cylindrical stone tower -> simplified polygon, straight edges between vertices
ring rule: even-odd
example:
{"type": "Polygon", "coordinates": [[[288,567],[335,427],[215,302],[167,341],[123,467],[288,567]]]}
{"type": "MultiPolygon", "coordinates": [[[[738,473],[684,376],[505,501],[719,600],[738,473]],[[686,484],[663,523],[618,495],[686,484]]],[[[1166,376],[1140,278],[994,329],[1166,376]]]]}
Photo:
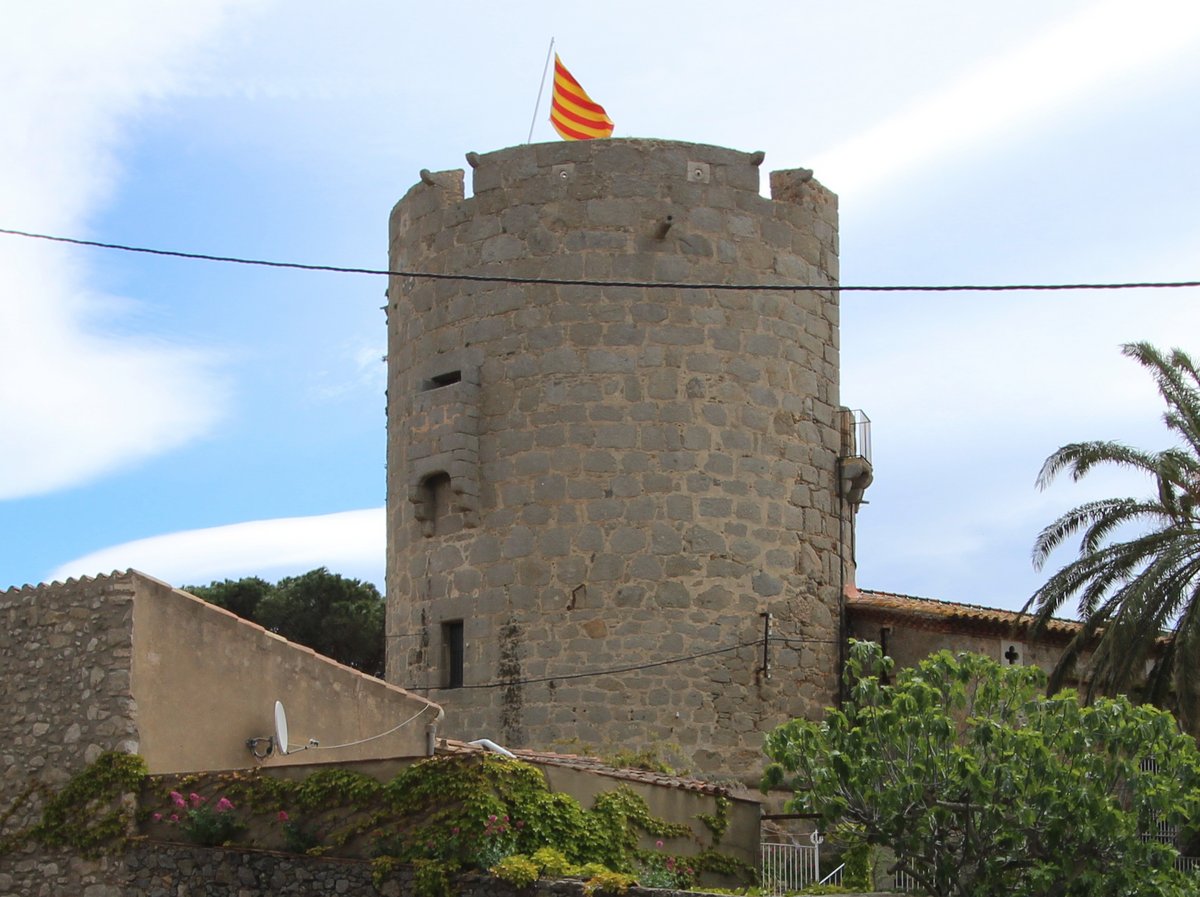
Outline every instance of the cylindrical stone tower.
{"type": "Polygon", "coordinates": [[[741,775],[760,769],[762,734],[791,716],[816,714],[836,699],[841,589],[849,572],[851,511],[839,490],[842,420],[838,392],[838,316],[837,277],[836,198],[802,170],[771,174],[772,200],[759,195],[759,154],[658,140],[591,140],[515,147],[481,156],[470,154],[474,195],[464,199],[462,171],[424,173],[390,216],[391,270],[514,279],[490,281],[391,277],[388,308],[388,678],[446,706],[445,733],[467,739],[485,737],[513,746],[605,751],[658,747],[695,772],[741,775]],[[817,285],[789,292],[719,288],[737,285],[817,285]]]}

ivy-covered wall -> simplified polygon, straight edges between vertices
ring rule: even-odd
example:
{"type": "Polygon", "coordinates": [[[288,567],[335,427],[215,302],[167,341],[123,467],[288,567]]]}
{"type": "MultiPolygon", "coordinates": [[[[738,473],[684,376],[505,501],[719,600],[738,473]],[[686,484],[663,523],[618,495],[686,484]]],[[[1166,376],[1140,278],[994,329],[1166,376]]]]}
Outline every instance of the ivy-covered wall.
{"type": "MultiPolygon", "coordinates": [[[[0,843],[38,823],[47,804],[74,774],[110,750],[137,752],[140,743],[129,672],[132,643],[134,587],[128,580],[117,578],[73,581],[48,588],[27,587],[0,592],[0,682],[4,683],[0,713],[4,726],[0,759],[0,843]]],[[[20,843],[0,857],[0,894],[86,894],[90,897],[113,897],[120,877],[111,860],[87,860],[71,852],[20,843]]]]}
{"type": "MultiPolygon", "coordinates": [[[[625,785],[598,793],[586,808],[568,794],[552,790],[536,766],[491,755],[450,755],[418,761],[385,782],[348,769],[324,766],[302,778],[272,776],[268,770],[147,777],[145,763],[135,754],[106,752],[58,789],[40,789],[40,816],[25,827],[11,826],[0,841],[0,893],[21,896],[80,892],[87,897],[123,897],[127,894],[191,894],[190,876],[199,875],[206,896],[234,887],[239,897],[279,890],[281,876],[319,892],[348,893],[369,883],[373,892],[438,897],[460,893],[459,877],[483,876],[476,892],[488,895],[492,878],[524,887],[546,878],[583,881],[584,894],[626,891],[634,882],[661,888],[693,887],[702,880],[744,884],[755,879],[755,867],[719,849],[729,823],[729,799],[711,793],[713,813],[671,820],[654,816],[641,796],[625,785]]],[[[25,802],[18,798],[3,814],[9,824],[25,802]]]]}

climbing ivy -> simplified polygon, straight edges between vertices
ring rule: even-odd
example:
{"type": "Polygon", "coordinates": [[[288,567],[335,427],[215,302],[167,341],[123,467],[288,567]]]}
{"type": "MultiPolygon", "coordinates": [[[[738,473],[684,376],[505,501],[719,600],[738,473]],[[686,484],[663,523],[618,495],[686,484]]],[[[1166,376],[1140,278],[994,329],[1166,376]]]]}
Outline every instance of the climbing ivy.
{"type": "MultiPolygon", "coordinates": [[[[0,856],[26,843],[72,848],[86,857],[122,847],[135,816],[134,803],[123,796],[140,791],[142,807],[137,817],[150,833],[171,837],[165,821],[179,794],[197,793],[226,797],[257,843],[296,845],[302,842],[287,837],[289,829],[305,833],[304,852],[318,854],[330,850],[373,857],[373,879],[382,884],[401,864],[413,867],[415,897],[449,897],[453,875],[462,870],[505,869],[512,878],[528,877],[530,861],[545,876],[571,875],[585,879],[592,891],[621,892],[648,852],[638,848],[641,838],[693,838],[690,826],[654,817],[643,798],[627,786],[599,794],[587,810],[572,796],[550,790],[541,771],[529,764],[496,755],[440,756],[417,761],[386,783],[346,768],[323,769],[297,780],[273,777],[256,770],[148,778],[144,762],[137,755],[106,753],[56,791],[33,785],[0,814],[0,828],[40,790],[46,795],[39,822],[0,840],[0,856]],[[535,858],[528,862],[515,860],[500,867],[506,857],[535,858]]],[[[710,848],[697,857],[694,867],[751,879],[754,871],[710,848]]],[[[699,817],[718,840],[728,825],[728,799],[718,798],[716,813],[699,817]]]]}
{"type": "Polygon", "coordinates": [[[719,844],[729,825],[729,810],[732,802],[722,794],[715,797],[716,810],[715,814],[698,814],[698,818],[712,834],[714,847],[719,844]]]}
{"type": "Polygon", "coordinates": [[[11,834],[0,842],[0,856],[30,842],[47,847],[69,847],[86,857],[94,857],[120,848],[124,845],[133,821],[133,803],[124,799],[125,795],[137,792],[147,772],[144,762],[138,755],[113,752],[106,752],[74,776],[57,792],[43,786],[30,786],[4,814],[0,824],[5,822],[39,790],[46,796],[40,820],[26,829],[11,834]]]}

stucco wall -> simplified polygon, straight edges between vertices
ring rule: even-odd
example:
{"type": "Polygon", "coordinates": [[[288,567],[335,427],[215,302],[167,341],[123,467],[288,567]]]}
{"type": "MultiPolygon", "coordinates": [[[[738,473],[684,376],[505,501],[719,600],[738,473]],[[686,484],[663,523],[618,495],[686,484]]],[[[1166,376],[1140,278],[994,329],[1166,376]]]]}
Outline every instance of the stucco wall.
{"type": "MultiPolygon", "coordinates": [[[[717,795],[700,791],[602,775],[587,771],[538,761],[534,759],[524,759],[541,769],[551,789],[571,794],[585,807],[590,807],[598,794],[620,787],[627,787],[645,799],[651,816],[691,825],[695,840],[675,839],[666,847],[669,851],[681,854],[695,853],[713,843],[714,835],[700,819],[701,815],[718,816],[717,795]]],[[[758,866],[761,822],[761,805],[758,801],[728,797],[729,803],[726,813],[727,828],[719,840],[719,851],[754,867],[758,866]]],[[[641,848],[653,849],[655,838],[644,835],[641,848]]]]}
{"type": "Polygon", "coordinates": [[[266,759],[268,765],[341,761],[393,756],[421,756],[426,754],[426,726],[436,721],[438,707],[424,699],[316,654],[190,595],[151,578],[134,574],[138,587],[134,610],[132,676],[133,692],[137,700],[142,754],[152,772],[230,769],[256,765],[246,745],[247,739],[272,735],[276,699],[285,705],[292,745],[301,746],[316,738],[321,747],[266,759]],[[333,747],[366,739],[365,743],[338,749],[333,747]],[[407,723],[391,734],[375,738],[402,723],[407,723]]]}
{"type": "MultiPolygon", "coordinates": [[[[893,658],[898,669],[913,667],[932,654],[944,650],[954,653],[968,652],[980,654],[1006,665],[1035,665],[1048,673],[1053,669],[1070,637],[1060,629],[1033,639],[1028,635],[1028,622],[1004,624],[997,621],[988,625],[960,623],[936,623],[917,615],[909,617],[855,608],[848,611],[848,630],[850,638],[879,642],[887,655],[893,658]]],[[[1085,652],[1081,661],[1081,669],[1085,670],[1089,653],[1085,652]]],[[[938,603],[922,599],[935,608],[938,603]]]]}

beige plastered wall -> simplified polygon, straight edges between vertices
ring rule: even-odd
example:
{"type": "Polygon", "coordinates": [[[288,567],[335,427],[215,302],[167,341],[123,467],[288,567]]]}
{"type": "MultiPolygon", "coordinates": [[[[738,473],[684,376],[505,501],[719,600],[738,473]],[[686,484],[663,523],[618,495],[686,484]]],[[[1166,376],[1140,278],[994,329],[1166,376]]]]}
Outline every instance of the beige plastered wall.
{"type": "MultiPolygon", "coordinates": [[[[551,790],[564,792],[573,796],[585,807],[590,807],[598,794],[624,787],[629,788],[645,799],[650,814],[657,818],[689,824],[700,844],[708,845],[713,836],[701,819],[701,815],[715,816],[717,812],[717,796],[700,791],[606,776],[589,770],[582,770],[521,758],[542,770],[551,790]]],[[[718,848],[720,852],[755,866],[759,863],[759,841],[761,822],[761,806],[757,801],[729,797],[728,827],[720,839],[718,848]]],[[[694,853],[694,843],[677,839],[664,848],[674,852],[694,853]]],[[[641,847],[650,849],[655,846],[653,837],[643,835],[641,847]]]]}
{"type": "Polygon", "coordinates": [[[969,632],[933,629],[910,625],[899,619],[870,618],[863,615],[852,618],[852,637],[860,639],[886,642],[887,653],[895,660],[897,669],[913,667],[932,654],[945,649],[953,653],[966,652],[981,654],[1003,664],[1036,665],[1048,673],[1053,669],[1061,654],[1065,640],[1031,640],[1025,632],[1019,631],[1005,634],[969,632]]]}
{"type": "Polygon", "coordinates": [[[248,739],[269,737],[274,731],[274,701],[281,700],[286,710],[291,745],[301,747],[316,738],[320,747],[267,757],[261,765],[327,763],[386,757],[409,757],[426,755],[427,727],[439,718],[439,706],[406,691],[331,660],[153,578],[134,572],[135,594],[133,614],[132,691],[138,710],[139,750],[153,773],[245,768],[259,764],[246,745],[248,739]]]}

